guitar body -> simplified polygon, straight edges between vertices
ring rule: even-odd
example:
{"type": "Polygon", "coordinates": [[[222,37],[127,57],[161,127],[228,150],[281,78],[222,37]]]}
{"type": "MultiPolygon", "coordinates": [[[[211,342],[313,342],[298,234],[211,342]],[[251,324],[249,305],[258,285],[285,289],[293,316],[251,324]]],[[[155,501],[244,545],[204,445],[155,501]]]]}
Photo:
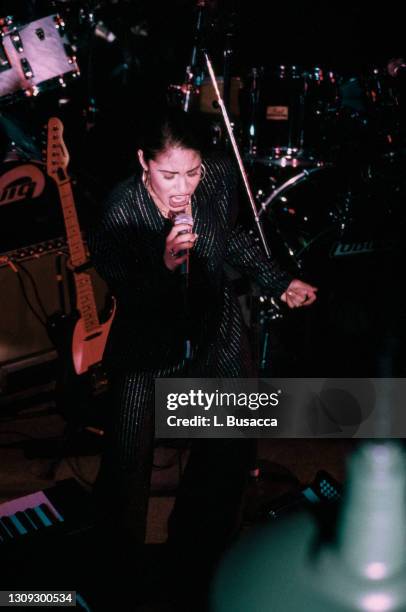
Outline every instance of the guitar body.
{"type": "MultiPolygon", "coordinates": [[[[91,364],[88,357],[88,368],[82,373],[77,374],[72,347],[76,329],[83,327],[79,313],[76,311],[70,314],[56,312],[48,319],[47,330],[52,342],[55,346],[58,354],[58,363],[55,393],[55,400],[58,412],[63,415],[66,421],[72,425],[94,424],[102,429],[108,413],[108,379],[107,374],[100,360],[91,364]]],[[[115,310],[115,300],[108,310],[108,318],[101,325],[105,333],[104,340],[105,341],[113,319],[115,310]]],[[[99,349],[102,355],[104,346],[99,345],[99,349]]],[[[96,352],[92,350],[92,356],[97,357],[96,352]]]]}
{"type": "Polygon", "coordinates": [[[83,318],[78,319],[73,330],[72,347],[72,357],[75,371],[77,375],[83,374],[89,370],[89,368],[98,363],[101,362],[111,325],[115,314],[116,304],[114,299],[113,305],[108,318],[104,323],[100,323],[99,328],[91,331],[90,333],[86,331],[83,318]]]}

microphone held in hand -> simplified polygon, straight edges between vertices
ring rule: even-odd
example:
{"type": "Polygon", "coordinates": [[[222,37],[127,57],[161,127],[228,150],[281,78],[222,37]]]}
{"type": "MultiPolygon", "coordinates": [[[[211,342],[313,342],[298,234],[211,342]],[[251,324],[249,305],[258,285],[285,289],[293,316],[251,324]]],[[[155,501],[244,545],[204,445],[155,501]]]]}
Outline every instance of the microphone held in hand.
{"type": "MultiPolygon", "coordinates": [[[[171,218],[174,226],[184,224],[190,225],[191,229],[193,226],[193,220],[192,216],[184,211],[176,213],[172,213],[171,218]]],[[[181,264],[180,269],[180,273],[186,275],[189,273],[189,248],[178,252],[178,256],[182,256],[187,255],[186,260],[181,264]]],[[[184,234],[188,233],[187,230],[183,230],[178,234],[184,234]]]]}

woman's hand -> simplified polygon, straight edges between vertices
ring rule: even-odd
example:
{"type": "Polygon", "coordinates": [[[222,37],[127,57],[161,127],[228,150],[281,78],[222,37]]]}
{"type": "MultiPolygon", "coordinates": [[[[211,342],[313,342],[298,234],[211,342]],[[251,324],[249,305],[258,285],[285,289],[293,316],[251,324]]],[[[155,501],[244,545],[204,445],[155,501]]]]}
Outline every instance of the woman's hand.
{"type": "Polygon", "coordinates": [[[192,227],[187,224],[178,224],[172,228],[166,239],[166,245],[163,259],[166,267],[171,271],[173,271],[187,259],[187,252],[179,256],[179,252],[181,252],[193,248],[198,235],[192,233],[192,227]]]}
{"type": "Polygon", "coordinates": [[[282,294],[280,299],[284,302],[291,308],[307,306],[313,303],[316,299],[317,288],[309,284],[295,278],[290,284],[285,292],[282,294]]]}

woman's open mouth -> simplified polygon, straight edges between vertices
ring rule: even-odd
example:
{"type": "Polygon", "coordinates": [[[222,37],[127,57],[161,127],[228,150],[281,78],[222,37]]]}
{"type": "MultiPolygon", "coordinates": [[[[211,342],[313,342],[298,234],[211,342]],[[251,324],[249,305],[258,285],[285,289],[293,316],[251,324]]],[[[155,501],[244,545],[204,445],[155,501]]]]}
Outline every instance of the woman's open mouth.
{"type": "Polygon", "coordinates": [[[190,198],[189,194],[185,196],[170,196],[169,200],[169,204],[171,208],[176,208],[185,207],[189,204],[190,198]]]}

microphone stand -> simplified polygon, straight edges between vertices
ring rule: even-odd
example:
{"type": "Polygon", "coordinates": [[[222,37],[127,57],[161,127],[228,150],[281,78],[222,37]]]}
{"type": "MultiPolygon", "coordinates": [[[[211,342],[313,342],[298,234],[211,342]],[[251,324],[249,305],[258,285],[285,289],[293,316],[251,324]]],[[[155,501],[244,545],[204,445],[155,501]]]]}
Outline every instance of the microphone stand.
{"type": "MultiPolygon", "coordinates": [[[[268,260],[272,258],[263,230],[256,205],[248,179],[248,178],[233,131],[224,101],[221,96],[215,74],[209,57],[207,51],[203,51],[204,56],[219,106],[221,110],[228,134],[239,168],[240,172],[252,211],[260,239],[265,253],[268,260]]],[[[262,347],[259,352],[262,356],[261,365],[261,369],[264,374],[265,371],[265,361],[266,357],[269,353],[268,345],[269,341],[269,333],[268,324],[270,320],[281,319],[282,315],[281,310],[274,298],[269,298],[270,306],[262,310],[259,322],[258,341],[262,347]]],[[[260,303],[269,299],[260,297],[260,303]]]]}
{"type": "Polygon", "coordinates": [[[205,50],[204,55],[212,83],[216,94],[218,103],[222,113],[231,144],[237,161],[244,185],[252,210],[257,229],[267,258],[270,259],[271,255],[261,224],[257,208],[248,179],[248,178],[233,131],[225,104],[221,96],[210,58],[205,50]]]}

